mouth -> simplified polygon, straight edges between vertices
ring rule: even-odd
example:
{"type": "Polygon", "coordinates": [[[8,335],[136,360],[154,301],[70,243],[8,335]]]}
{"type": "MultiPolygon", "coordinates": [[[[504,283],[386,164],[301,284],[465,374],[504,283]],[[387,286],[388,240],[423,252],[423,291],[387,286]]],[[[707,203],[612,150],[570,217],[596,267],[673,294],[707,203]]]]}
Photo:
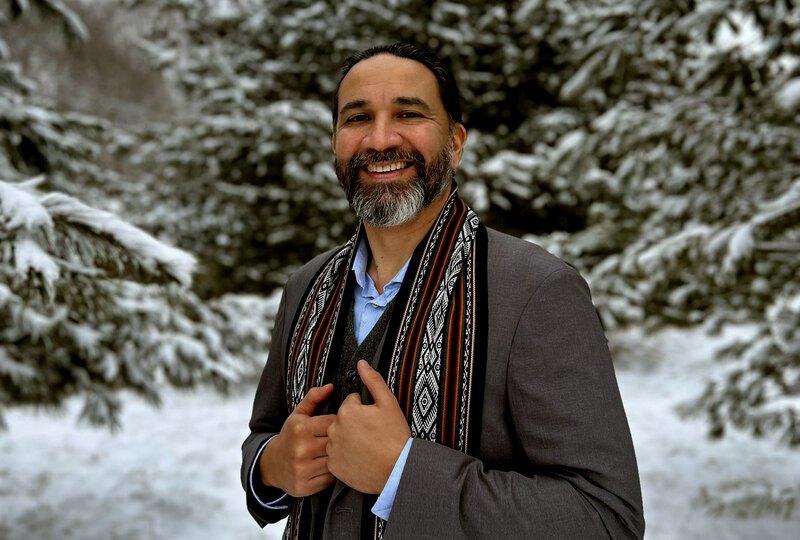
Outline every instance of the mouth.
{"type": "Polygon", "coordinates": [[[404,169],[412,166],[412,162],[406,161],[394,161],[396,162],[384,163],[373,163],[367,164],[365,168],[368,172],[373,173],[387,173],[396,171],[404,169]]]}

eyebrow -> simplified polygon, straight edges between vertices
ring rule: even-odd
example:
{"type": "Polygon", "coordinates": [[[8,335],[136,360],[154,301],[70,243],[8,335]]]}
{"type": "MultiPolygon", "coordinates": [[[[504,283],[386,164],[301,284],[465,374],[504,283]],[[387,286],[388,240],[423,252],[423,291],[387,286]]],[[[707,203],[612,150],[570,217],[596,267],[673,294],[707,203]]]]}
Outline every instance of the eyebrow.
{"type": "Polygon", "coordinates": [[[393,103],[400,105],[418,106],[428,112],[432,111],[431,107],[422,99],[414,96],[401,96],[394,99],[393,103]]]}
{"type": "MultiPolygon", "coordinates": [[[[393,103],[397,105],[417,106],[430,113],[432,109],[425,101],[418,97],[414,96],[401,96],[394,98],[393,103]]],[[[342,116],[349,111],[363,108],[369,104],[368,100],[359,99],[351,101],[342,106],[338,114],[342,116]]]]}

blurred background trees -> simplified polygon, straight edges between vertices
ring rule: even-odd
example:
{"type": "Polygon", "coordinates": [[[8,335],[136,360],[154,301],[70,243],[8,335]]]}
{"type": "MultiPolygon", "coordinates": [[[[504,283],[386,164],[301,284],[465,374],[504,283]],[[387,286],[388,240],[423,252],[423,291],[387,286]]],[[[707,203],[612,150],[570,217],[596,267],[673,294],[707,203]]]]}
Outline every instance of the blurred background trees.
{"type": "MultiPolygon", "coordinates": [[[[85,398],[81,418],[93,424],[116,427],[120,404],[116,391],[129,389],[156,405],[164,384],[188,389],[204,382],[222,391],[252,374],[264,361],[269,325],[277,306],[277,296],[225,294],[204,300],[189,288],[197,261],[192,255],[169,246],[103,208],[126,215],[126,204],[141,187],[126,169],[124,153],[138,139],[118,117],[123,110],[109,98],[106,118],[66,107],[87,102],[62,101],[64,76],[54,76],[50,68],[26,78],[18,64],[10,62],[10,47],[2,41],[0,67],[0,195],[0,428],[4,407],[28,404],[56,407],[75,394],[85,398]]],[[[4,2],[2,23],[12,47],[19,45],[30,64],[60,68],[50,61],[72,59],[61,49],[54,53],[56,39],[61,48],[87,46],[90,35],[80,16],[60,2],[48,0],[37,2],[4,2]],[[31,47],[31,35],[43,34],[42,51],[31,47]]],[[[85,68],[85,59],[77,52],[73,70],[85,68]]],[[[105,100],[103,86],[96,86],[93,97],[105,100]]]]}
{"type": "MultiPolygon", "coordinates": [[[[310,257],[345,240],[355,225],[335,179],[330,148],[330,101],[344,57],[377,43],[409,40],[433,48],[451,63],[461,89],[469,139],[459,178],[461,192],[487,224],[541,244],[580,269],[589,281],[606,328],[703,325],[709,332],[744,322],[748,331],[722,352],[716,378],[686,411],[707,414],[713,436],[733,426],[755,434],[778,433],[789,445],[800,445],[800,271],[800,11],[794,0],[635,0],[402,1],[111,0],[102,4],[41,2],[72,14],[62,18],[86,44],[66,49],[69,39],[32,46],[29,36],[54,33],[52,21],[13,22],[29,2],[12,2],[1,24],[7,41],[0,70],[6,74],[0,105],[0,179],[13,183],[43,173],[42,190],[59,190],[122,216],[147,232],[197,255],[198,268],[191,294],[204,307],[231,293],[265,296],[281,286],[287,275],[310,257]],[[63,76],[39,68],[55,55],[59,51],[63,76]],[[118,73],[116,84],[98,85],[103,73],[118,73]],[[71,91],[57,86],[70,79],[71,91]],[[107,70],[126,65],[125,73],[107,70]]],[[[228,322],[233,326],[257,320],[249,315],[228,322]]]]}

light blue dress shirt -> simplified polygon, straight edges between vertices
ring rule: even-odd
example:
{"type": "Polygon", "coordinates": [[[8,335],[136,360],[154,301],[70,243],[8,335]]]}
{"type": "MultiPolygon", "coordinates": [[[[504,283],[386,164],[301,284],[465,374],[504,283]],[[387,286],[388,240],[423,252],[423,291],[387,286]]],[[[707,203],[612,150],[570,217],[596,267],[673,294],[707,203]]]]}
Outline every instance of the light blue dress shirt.
{"type": "Polygon", "coordinates": [[[367,271],[369,256],[368,248],[365,240],[362,240],[357,249],[352,268],[356,283],[354,289],[354,325],[357,343],[361,344],[385,311],[386,307],[395,297],[399,291],[410,261],[410,258],[389,283],[384,288],[383,293],[378,293],[376,286],[367,271]]]}
{"type": "MultiPolygon", "coordinates": [[[[385,311],[386,307],[395,297],[399,291],[410,261],[410,258],[397,274],[384,288],[383,293],[379,293],[367,271],[369,256],[366,240],[362,239],[357,248],[352,269],[356,281],[354,289],[354,326],[357,343],[361,344],[385,311]]],[[[388,521],[413,438],[409,437],[383,489],[371,510],[377,516],[388,521]]],[[[288,508],[285,502],[286,494],[271,502],[261,501],[256,495],[256,500],[267,509],[282,510],[288,508]]],[[[259,449],[250,472],[250,488],[253,493],[255,466],[259,461],[264,448],[273,438],[269,438],[259,449]]]]}

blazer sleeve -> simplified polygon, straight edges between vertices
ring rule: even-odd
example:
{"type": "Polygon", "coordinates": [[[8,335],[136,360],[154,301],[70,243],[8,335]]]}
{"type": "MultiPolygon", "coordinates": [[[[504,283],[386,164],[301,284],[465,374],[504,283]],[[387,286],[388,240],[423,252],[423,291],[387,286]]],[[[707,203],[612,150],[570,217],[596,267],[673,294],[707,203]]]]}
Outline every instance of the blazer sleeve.
{"type": "MultiPolygon", "coordinates": [[[[265,442],[279,432],[288,414],[285,397],[284,372],[286,313],[286,305],[287,289],[284,290],[274,324],[270,349],[266,365],[262,373],[256,392],[250,423],[250,433],[242,445],[242,455],[241,480],[245,491],[248,511],[261,527],[279,521],[288,515],[289,510],[274,509],[265,507],[258,501],[271,502],[286,494],[283,491],[263,485],[256,460],[261,454],[261,450],[265,442]],[[251,470],[253,474],[253,487],[250,481],[251,470]]],[[[291,507],[291,496],[281,502],[291,507]]]]}
{"type": "Polygon", "coordinates": [[[484,399],[507,399],[514,453],[512,470],[493,470],[479,459],[429,441],[413,440],[386,530],[385,539],[430,538],[614,538],[643,538],[644,524],[638,474],[631,438],[614,374],[607,343],[585,282],[574,270],[566,266],[549,274],[531,295],[519,319],[509,354],[505,397],[486,395],[484,399]]]}

